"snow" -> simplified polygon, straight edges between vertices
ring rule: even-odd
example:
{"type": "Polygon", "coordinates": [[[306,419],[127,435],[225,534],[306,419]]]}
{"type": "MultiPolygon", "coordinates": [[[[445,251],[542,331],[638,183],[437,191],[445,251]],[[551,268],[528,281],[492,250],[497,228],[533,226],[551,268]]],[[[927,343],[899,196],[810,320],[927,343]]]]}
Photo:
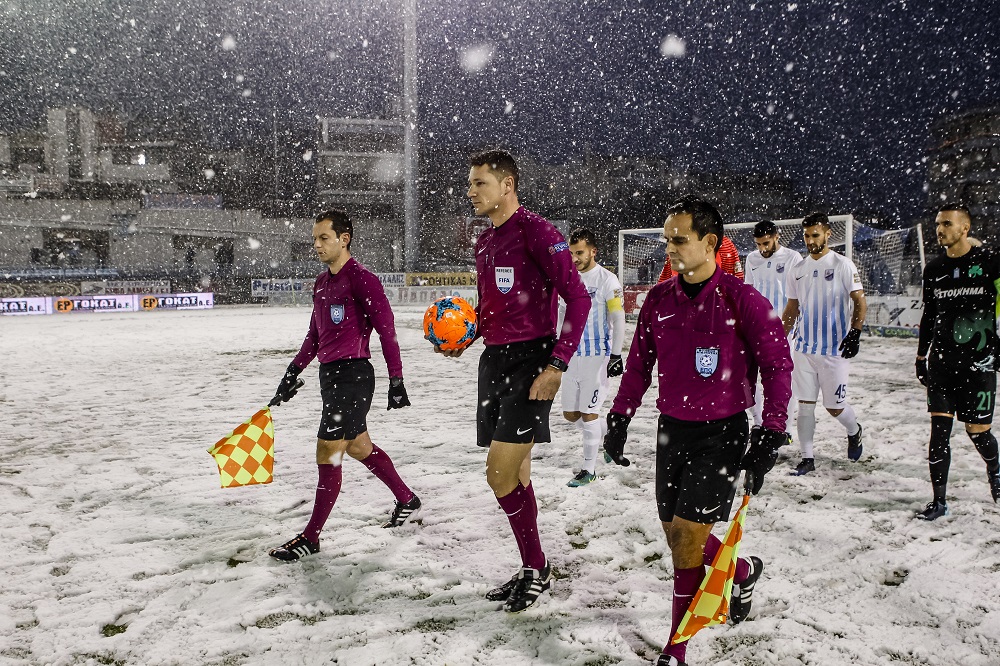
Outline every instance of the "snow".
{"type": "MultiPolygon", "coordinates": [[[[274,563],[266,551],[294,535],[308,520],[315,483],[314,439],[320,411],[315,364],[303,374],[308,384],[293,401],[274,410],[277,453],[274,484],[222,490],[208,448],[267,401],[307,329],[308,309],[227,307],[209,311],[7,317],[0,321],[0,397],[6,424],[0,450],[4,584],[0,593],[0,664],[259,664],[580,665],[651,663],[668,637],[672,571],[653,503],[654,386],[629,431],[630,469],[599,465],[600,481],[578,490],[565,487],[581,459],[580,435],[553,412],[553,443],[536,446],[533,467],[543,545],[558,575],[552,591],[521,615],[504,614],[482,594],[514,573],[518,563],[510,530],[483,477],[485,452],[473,444],[477,346],[458,359],[440,358],[420,336],[420,309],[400,308],[396,316],[412,408],[385,412],[386,371],[376,339],[372,350],[379,383],[368,427],[427,506],[424,523],[389,532],[379,527],[391,508],[392,496],[361,464],[347,460],[342,494],[323,534],[321,554],[296,564],[274,563]]],[[[818,409],[817,472],[801,479],[787,474],[797,458],[782,459],[749,509],[743,553],[759,554],[766,564],[749,621],[737,627],[711,627],[692,639],[690,664],[735,665],[919,664],[981,666],[1000,664],[1000,509],[990,502],[982,462],[961,430],[955,433],[950,492],[952,516],[927,525],[911,517],[930,497],[925,458],[929,424],[921,388],[912,376],[913,341],[865,338],[852,368],[851,399],[868,434],[862,463],[847,463],[843,428],[818,409]]]]}

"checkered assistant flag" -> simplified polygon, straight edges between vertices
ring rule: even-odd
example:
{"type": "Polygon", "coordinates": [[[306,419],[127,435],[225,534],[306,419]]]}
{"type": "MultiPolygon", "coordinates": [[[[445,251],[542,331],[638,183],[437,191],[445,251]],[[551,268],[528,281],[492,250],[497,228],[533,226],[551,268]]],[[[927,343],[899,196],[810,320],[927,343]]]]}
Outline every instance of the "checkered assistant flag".
{"type": "Polygon", "coordinates": [[[743,498],[742,504],[728,528],[721,546],[712,561],[675,634],[671,639],[671,644],[677,644],[688,640],[704,627],[725,623],[728,617],[730,600],[735,576],[737,559],[750,495],[746,494],[743,498]]]}
{"type": "Polygon", "coordinates": [[[271,483],[273,477],[274,437],[273,423],[270,408],[264,408],[236,428],[228,435],[219,440],[208,452],[215,458],[219,469],[221,488],[271,483]]]}

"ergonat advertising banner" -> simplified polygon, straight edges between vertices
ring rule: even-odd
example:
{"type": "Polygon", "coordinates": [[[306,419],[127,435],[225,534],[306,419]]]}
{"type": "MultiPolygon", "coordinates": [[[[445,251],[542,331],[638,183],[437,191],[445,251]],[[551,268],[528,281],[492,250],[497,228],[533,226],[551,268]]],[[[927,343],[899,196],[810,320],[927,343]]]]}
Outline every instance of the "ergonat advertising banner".
{"type": "Polygon", "coordinates": [[[52,299],[47,297],[24,297],[22,298],[0,298],[0,315],[29,315],[52,314],[52,299]]]}
{"type": "Polygon", "coordinates": [[[99,312],[136,312],[140,311],[209,309],[214,307],[214,292],[199,293],[167,294],[139,294],[117,295],[8,298],[0,299],[0,315],[63,314],[73,314],[99,312]]]}

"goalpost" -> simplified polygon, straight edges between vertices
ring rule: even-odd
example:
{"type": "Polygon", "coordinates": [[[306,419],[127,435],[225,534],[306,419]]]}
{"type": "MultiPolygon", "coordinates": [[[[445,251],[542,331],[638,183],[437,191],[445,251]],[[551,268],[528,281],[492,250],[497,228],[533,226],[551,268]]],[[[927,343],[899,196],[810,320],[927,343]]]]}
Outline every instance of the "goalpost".
{"type": "MultiPolygon", "coordinates": [[[[832,233],[830,247],[852,260],[858,268],[868,304],[866,328],[871,332],[883,335],[904,336],[915,335],[922,309],[920,293],[920,278],[925,261],[921,226],[892,230],[882,230],[859,223],[850,215],[830,215],[832,233]]],[[[662,227],[649,228],[620,230],[618,240],[618,276],[623,286],[625,312],[630,317],[636,317],[649,289],[657,283],[667,253],[662,227]]],[[[805,252],[801,223],[803,218],[774,220],[781,244],[801,253],[805,252]]],[[[756,249],[752,233],[755,222],[725,224],[725,233],[734,242],[742,259],[756,249]]]]}

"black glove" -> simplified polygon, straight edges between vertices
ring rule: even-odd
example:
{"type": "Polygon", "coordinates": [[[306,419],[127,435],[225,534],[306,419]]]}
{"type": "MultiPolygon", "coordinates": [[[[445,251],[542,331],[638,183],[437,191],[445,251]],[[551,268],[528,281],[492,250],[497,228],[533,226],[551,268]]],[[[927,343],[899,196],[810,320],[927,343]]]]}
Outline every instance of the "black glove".
{"type": "Polygon", "coordinates": [[[916,376],[921,385],[926,387],[927,385],[928,368],[926,359],[916,359],[915,364],[915,370],[916,376]]]}
{"type": "Polygon", "coordinates": [[[861,336],[861,329],[851,328],[847,335],[840,344],[839,349],[843,358],[848,359],[855,357],[859,351],[861,336]]]}
{"type": "Polygon", "coordinates": [[[604,439],[603,445],[606,462],[613,462],[618,465],[626,467],[630,465],[630,460],[622,455],[627,438],[627,429],[632,417],[612,412],[607,417],[608,431],[604,439]]]}
{"type": "Polygon", "coordinates": [[[404,385],[402,377],[394,377],[390,379],[390,384],[388,392],[388,403],[387,410],[403,408],[411,405],[404,385]]]}
{"type": "Polygon", "coordinates": [[[789,442],[789,436],[785,433],[762,428],[751,434],[751,441],[750,448],[744,456],[740,468],[747,471],[747,482],[751,489],[752,494],[757,495],[762,487],[765,475],[773,468],[777,457],[778,449],[789,442]]]}
{"type": "Polygon", "coordinates": [[[617,377],[623,375],[624,367],[621,355],[611,354],[607,368],[607,377],[617,377]]]}
{"type": "Polygon", "coordinates": [[[289,400],[296,395],[298,389],[304,385],[304,381],[297,379],[302,370],[292,363],[288,366],[272,400],[270,401],[269,406],[276,406],[289,400]]]}

